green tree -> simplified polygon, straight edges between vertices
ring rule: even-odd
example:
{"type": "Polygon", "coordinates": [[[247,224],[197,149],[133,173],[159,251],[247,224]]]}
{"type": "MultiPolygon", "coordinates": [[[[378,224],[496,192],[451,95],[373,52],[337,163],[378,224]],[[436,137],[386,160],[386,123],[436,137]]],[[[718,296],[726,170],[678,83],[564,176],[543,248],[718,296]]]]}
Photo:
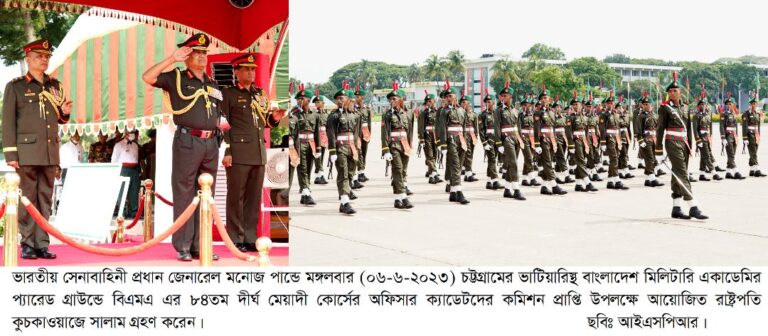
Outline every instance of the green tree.
{"type": "Polygon", "coordinates": [[[463,81],[465,76],[465,57],[460,50],[451,50],[447,55],[444,61],[448,71],[450,74],[449,76],[451,80],[456,81],[463,81]]]}
{"type": "Polygon", "coordinates": [[[565,60],[565,55],[559,48],[553,47],[548,46],[540,43],[537,43],[529,48],[527,51],[522,54],[523,58],[535,59],[548,60],[565,60]]]}
{"type": "Polygon", "coordinates": [[[495,92],[499,92],[504,87],[506,82],[509,81],[510,85],[513,89],[522,81],[518,74],[520,69],[517,63],[507,58],[500,59],[491,68],[492,73],[490,81],[490,85],[494,88],[495,92]]]}
{"type": "Polygon", "coordinates": [[[600,61],[593,57],[584,57],[580,58],[577,58],[566,64],[566,67],[572,69],[575,74],[585,83],[588,83],[593,86],[598,85],[601,80],[605,83],[619,82],[622,79],[619,73],[605,63],[600,61]]]}
{"type": "Polygon", "coordinates": [[[426,78],[427,79],[436,81],[440,81],[448,79],[449,73],[444,63],[436,54],[431,54],[427,59],[424,66],[423,71],[426,78]]]}
{"type": "Polygon", "coordinates": [[[617,63],[628,64],[632,61],[630,57],[623,54],[613,54],[604,58],[603,61],[605,63],[617,63]]]}
{"type": "Polygon", "coordinates": [[[363,85],[368,84],[372,86],[378,85],[377,76],[377,71],[376,67],[367,60],[363,59],[357,64],[357,68],[353,74],[354,82],[357,84],[363,85]]]}
{"type": "Polygon", "coordinates": [[[414,63],[414,64],[409,65],[407,71],[407,77],[406,77],[409,82],[416,82],[421,81],[425,78],[424,77],[422,69],[419,65],[414,63]]]}
{"type": "Polygon", "coordinates": [[[24,45],[40,37],[44,37],[50,40],[53,46],[57,46],[64,37],[78,16],[77,14],[61,13],[50,11],[14,8],[0,8],[0,57],[5,65],[9,66],[23,60],[24,55],[22,49],[24,45]]]}
{"type": "Polygon", "coordinates": [[[572,69],[558,66],[550,66],[542,69],[531,74],[531,79],[539,88],[543,82],[553,97],[558,96],[562,98],[569,97],[574,89],[581,91],[585,89],[583,86],[583,81],[574,73],[572,69]]]}

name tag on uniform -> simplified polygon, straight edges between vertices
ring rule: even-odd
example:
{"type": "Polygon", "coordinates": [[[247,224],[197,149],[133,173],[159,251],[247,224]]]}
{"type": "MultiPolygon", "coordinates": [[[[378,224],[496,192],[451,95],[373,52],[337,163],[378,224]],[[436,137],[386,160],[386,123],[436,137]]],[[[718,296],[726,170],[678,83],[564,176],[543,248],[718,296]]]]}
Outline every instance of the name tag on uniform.
{"type": "Polygon", "coordinates": [[[223,100],[222,92],[221,91],[217,89],[212,87],[208,87],[208,95],[219,100],[223,100]]]}

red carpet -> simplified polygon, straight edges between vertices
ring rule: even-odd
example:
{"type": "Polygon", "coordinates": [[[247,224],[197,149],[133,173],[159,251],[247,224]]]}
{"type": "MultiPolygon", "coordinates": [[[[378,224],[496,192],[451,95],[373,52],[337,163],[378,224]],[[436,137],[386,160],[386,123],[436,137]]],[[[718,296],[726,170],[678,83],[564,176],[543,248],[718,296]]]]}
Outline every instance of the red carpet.
{"type": "MultiPolygon", "coordinates": [[[[20,266],[125,266],[199,266],[199,260],[194,260],[190,262],[180,262],[176,260],[176,252],[170,243],[161,243],[152,248],[140,253],[126,256],[115,257],[88,253],[67,245],[51,245],[50,250],[58,255],[57,259],[49,260],[40,259],[34,260],[19,259],[20,266]]],[[[239,260],[232,255],[224,245],[213,245],[214,252],[220,256],[220,260],[214,262],[214,266],[239,266],[258,267],[258,263],[239,260]]],[[[287,266],[289,247],[277,246],[272,248],[270,255],[272,264],[276,266],[287,266]]],[[[113,248],[136,246],[138,243],[125,243],[123,244],[98,244],[97,246],[113,248]]],[[[4,252],[0,247],[0,259],[4,252]]]]}

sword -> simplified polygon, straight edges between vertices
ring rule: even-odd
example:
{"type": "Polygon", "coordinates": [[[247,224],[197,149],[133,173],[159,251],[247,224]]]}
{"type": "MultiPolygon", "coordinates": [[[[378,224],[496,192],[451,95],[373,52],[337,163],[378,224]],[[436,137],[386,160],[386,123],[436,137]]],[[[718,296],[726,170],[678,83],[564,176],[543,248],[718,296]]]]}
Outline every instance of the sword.
{"type": "Polygon", "coordinates": [[[333,173],[332,175],[333,169],[333,164],[330,157],[330,154],[328,158],[328,162],[327,166],[329,169],[328,178],[329,180],[333,178],[333,173]]]}
{"type": "Polygon", "coordinates": [[[721,139],[721,156],[724,156],[725,154],[725,143],[726,142],[722,141],[724,139],[721,139]]]}
{"type": "Polygon", "coordinates": [[[420,142],[417,148],[417,158],[421,158],[422,149],[423,145],[424,144],[420,142]]]}
{"type": "MultiPolygon", "coordinates": [[[[385,159],[386,164],[385,162],[385,177],[387,177],[389,176],[390,164],[391,164],[390,161],[386,161],[385,159]]],[[[382,158],[383,160],[383,157],[382,158]]]]}
{"type": "Polygon", "coordinates": [[[666,156],[662,159],[661,164],[662,164],[666,167],[667,167],[671,174],[673,178],[677,180],[678,184],[687,192],[689,196],[693,198],[693,194],[692,193],[685,185],[682,181],[682,179],[678,176],[677,175],[667,163],[668,159],[668,156],[666,156]]]}
{"type": "Polygon", "coordinates": [[[438,150],[437,153],[438,169],[443,169],[443,155],[441,150],[438,150]]]}
{"type": "Polygon", "coordinates": [[[742,155],[744,155],[746,150],[747,145],[745,141],[743,141],[742,146],[742,155]]]}

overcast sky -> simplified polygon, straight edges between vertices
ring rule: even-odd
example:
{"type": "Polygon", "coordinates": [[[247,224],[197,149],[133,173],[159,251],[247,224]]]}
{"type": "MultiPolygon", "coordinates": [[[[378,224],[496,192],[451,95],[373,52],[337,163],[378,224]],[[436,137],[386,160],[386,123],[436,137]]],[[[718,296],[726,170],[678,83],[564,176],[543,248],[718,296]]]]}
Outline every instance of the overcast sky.
{"type": "Polygon", "coordinates": [[[467,59],[479,58],[483,53],[506,53],[517,58],[534,43],[541,43],[560,48],[568,59],[585,56],[603,57],[616,53],[622,53],[634,58],[657,58],[674,61],[691,60],[710,62],[722,57],[736,57],[750,54],[768,56],[768,45],[764,36],[768,30],[768,2],[739,0],[703,2],[695,1],[649,0],[644,1],[566,0],[506,1],[474,0],[462,2],[427,0],[390,0],[382,1],[338,0],[290,0],[290,76],[309,82],[324,82],[341,66],[364,59],[405,65],[422,62],[431,54],[443,56],[450,50],[460,49],[467,59]]]}

